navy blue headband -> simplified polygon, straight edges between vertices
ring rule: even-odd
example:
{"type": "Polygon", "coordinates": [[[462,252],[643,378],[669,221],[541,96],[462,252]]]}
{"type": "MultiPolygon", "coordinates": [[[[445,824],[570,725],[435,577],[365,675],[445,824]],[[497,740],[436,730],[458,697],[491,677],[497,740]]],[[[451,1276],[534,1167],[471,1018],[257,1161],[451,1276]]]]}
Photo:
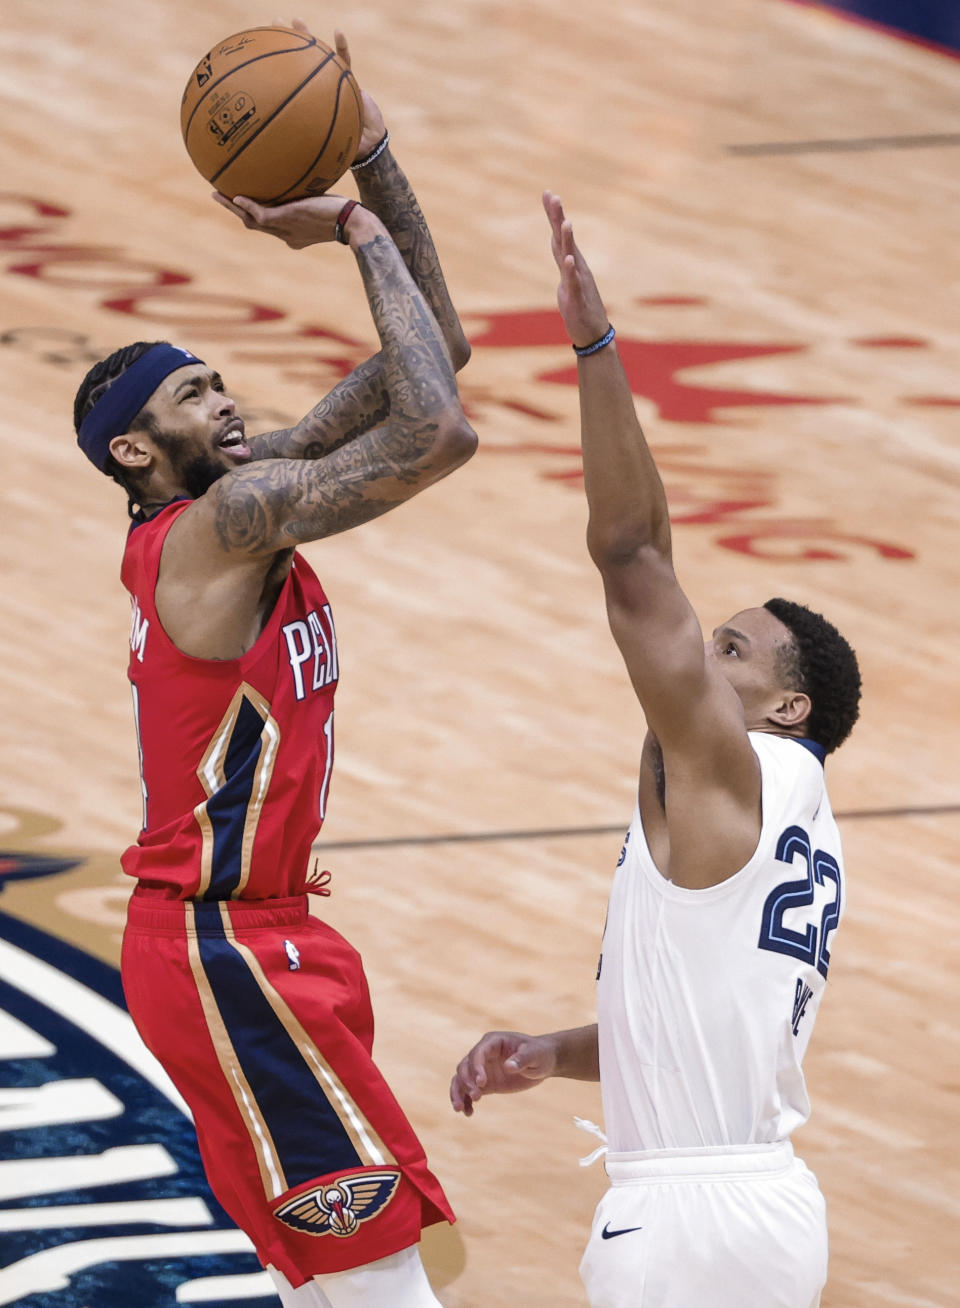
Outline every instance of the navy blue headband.
{"type": "Polygon", "coordinates": [[[110,453],[109,444],[114,437],[126,433],[131,423],[163,380],[172,372],[189,364],[203,362],[190,352],[166,343],[161,343],[152,347],[114,381],[82,421],[77,437],[80,448],[100,471],[104,471],[110,453]]]}

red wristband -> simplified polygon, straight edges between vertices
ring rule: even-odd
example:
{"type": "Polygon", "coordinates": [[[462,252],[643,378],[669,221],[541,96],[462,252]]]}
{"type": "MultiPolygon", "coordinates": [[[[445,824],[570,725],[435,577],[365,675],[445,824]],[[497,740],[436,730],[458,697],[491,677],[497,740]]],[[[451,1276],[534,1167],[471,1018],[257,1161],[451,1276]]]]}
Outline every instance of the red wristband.
{"type": "Polygon", "coordinates": [[[337,217],[335,228],[335,237],[338,242],[345,244],[349,243],[345,230],[345,226],[353,210],[360,203],[356,200],[348,200],[343,206],[337,217]]]}

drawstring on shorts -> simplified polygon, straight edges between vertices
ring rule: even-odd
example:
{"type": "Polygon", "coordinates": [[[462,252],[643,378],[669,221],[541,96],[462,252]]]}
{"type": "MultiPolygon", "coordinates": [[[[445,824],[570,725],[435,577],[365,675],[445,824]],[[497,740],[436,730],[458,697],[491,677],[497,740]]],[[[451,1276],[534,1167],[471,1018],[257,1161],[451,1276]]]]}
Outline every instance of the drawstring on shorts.
{"type": "Polygon", "coordinates": [[[332,873],[328,870],[319,870],[319,856],[314,861],[313,870],[307,879],[305,885],[307,893],[326,897],[330,897],[332,893],[330,886],[332,879],[332,873]]]}
{"type": "Polygon", "coordinates": [[[600,1157],[608,1152],[607,1137],[601,1128],[596,1124],[588,1119],[584,1119],[578,1116],[574,1116],[573,1120],[576,1127],[599,1138],[603,1143],[589,1154],[579,1160],[579,1167],[589,1167],[600,1157]]]}

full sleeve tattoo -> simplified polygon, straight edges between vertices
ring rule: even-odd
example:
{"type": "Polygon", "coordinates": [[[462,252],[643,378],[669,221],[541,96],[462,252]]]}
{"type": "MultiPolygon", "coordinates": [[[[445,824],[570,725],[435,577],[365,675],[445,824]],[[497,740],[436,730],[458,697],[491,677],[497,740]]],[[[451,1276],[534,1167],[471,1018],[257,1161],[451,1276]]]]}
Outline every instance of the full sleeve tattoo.
{"type": "MultiPolygon", "coordinates": [[[[387,147],[374,163],[355,173],[362,203],[381,219],[393,239],[413,279],[429,305],[440,328],[455,371],[463,367],[470,357],[470,348],[452,303],[428,226],[408,179],[387,147]]],[[[315,459],[327,455],[387,419],[391,395],[384,379],[382,355],[378,353],[348,374],[296,427],[256,437],[252,445],[255,459],[284,458],[315,459]]]]}
{"type": "Polygon", "coordinates": [[[306,462],[284,458],[255,463],[231,479],[219,498],[215,526],[221,545],[229,551],[277,550],[342,531],[385,513],[471,456],[476,439],[466,424],[459,405],[455,378],[445,343],[431,310],[412,282],[393,241],[380,233],[357,247],[356,255],[381,345],[379,369],[388,403],[387,421],[333,445],[323,458],[306,462]],[[455,434],[452,447],[438,453],[451,431],[455,434]]]}
{"type": "Polygon", "coordinates": [[[371,164],[355,173],[362,203],[381,219],[398,247],[413,278],[429,304],[440,327],[455,369],[459,370],[469,359],[470,349],[450,297],[431,235],[422,211],[408,180],[388,148],[371,164]]]}

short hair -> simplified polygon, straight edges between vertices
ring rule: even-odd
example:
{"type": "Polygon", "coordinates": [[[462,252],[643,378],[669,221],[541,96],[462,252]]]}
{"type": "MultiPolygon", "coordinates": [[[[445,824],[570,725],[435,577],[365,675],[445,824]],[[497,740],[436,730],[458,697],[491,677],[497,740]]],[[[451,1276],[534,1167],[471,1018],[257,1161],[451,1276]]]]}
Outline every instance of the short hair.
{"type": "Polygon", "coordinates": [[[780,649],[778,671],[786,684],[807,694],[811,701],[811,711],[806,723],[806,734],[829,754],[847,739],[858,717],[861,692],[861,676],[856,655],[850,644],[830,622],[804,605],[781,598],[771,598],[763,606],[789,630],[792,640],[780,649]]]}
{"type": "MultiPolygon", "coordinates": [[[[139,341],[120,348],[90,368],[77,390],[74,405],[74,428],[78,434],[83,421],[95,405],[124,372],[156,345],[169,343],[161,341],[139,341]]],[[[108,455],[102,471],[121,486],[127,494],[131,507],[141,487],[138,478],[126,472],[112,455],[108,455]]]]}

